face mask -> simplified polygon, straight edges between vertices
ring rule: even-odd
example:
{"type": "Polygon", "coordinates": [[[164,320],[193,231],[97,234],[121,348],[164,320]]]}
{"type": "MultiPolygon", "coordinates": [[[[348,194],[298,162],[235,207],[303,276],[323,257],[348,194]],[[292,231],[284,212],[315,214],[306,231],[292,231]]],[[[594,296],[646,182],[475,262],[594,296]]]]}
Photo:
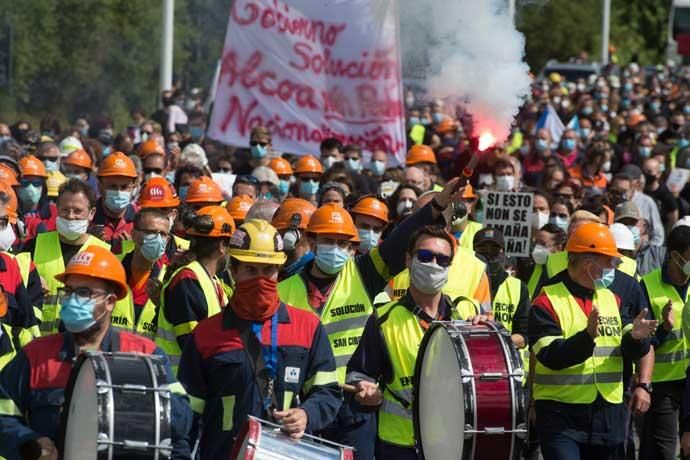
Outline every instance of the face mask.
{"type": "MultiPolygon", "coordinates": [[[[112,149],[111,146],[108,146],[104,148],[102,152],[102,157],[104,158],[111,154],[112,153],[112,149]]],[[[148,137],[148,135],[146,135],[146,139],[143,134],[142,137],[142,141],[145,141],[148,137]]]]}
{"type": "Polygon", "coordinates": [[[523,143],[523,144],[520,148],[520,152],[523,156],[528,154],[530,150],[530,148],[529,144],[523,143]]]}
{"type": "Polygon", "coordinates": [[[593,110],[593,108],[591,107],[585,107],[582,109],[582,113],[584,116],[588,116],[592,114],[593,110]]]}
{"type": "Polygon", "coordinates": [[[29,205],[30,208],[38,204],[42,194],[42,186],[36,187],[32,185],[27,186],[19,189],[18,194],[23,204],[29,205]]]}
{"type": "Polygon", "coordinates": [[[600,107],[602,112],[607,112],[608,110],[608,106],[606,105],[601,105],[600,107]]]}
{"type": "Polygon", "coordinates": [[[434,124],[438,124],[444,119],[444,115],[441,113],[440,113],[437,112],[432,114],[432,119],[434,124]]]}
{"type": "Polygon", "coordinates": [[[533,226],[538,230],[540,229],[549,222],[549,213],[541,212],[535,212],[533,215],[533,226]]]}
{"type": "Polygon", "coordinates": [[[187,195],[189,186],[180,186],[178,195],[181,200],[186,200],[187,195]]]}
{"type": "Polygon", "coordinates": [[[624,91],[628,92],[632,91],[633,87],[634,86],[630,83],[625,83],[623,87],[624,91]]]}
{"type": "Polygon", "coordinates": [[[641,239],[640,229],[636,226],[628,226],[628,229],[632,232],[633,236],[633,241],[636,247],[638,245],[641,239]]]}
{"type": "Polygon", "coordinates": [[[361,161],[358,159],[354,159],[350,158],[345,161],[345,165],[347,170],[355,172],[358,172],[361,168],[361,161]]]}
{"type": "Polygon", "coordinates": [[[410,281],[413,286],[424,294],[432,295],[440,292],[447,282],[448,278],[448,268],[444,268],[433,262],[425,263],[420,262],[415,255],[412,260],[410,268],[410,281]]]}
{"type": "Polygon", "coordinates": [[[505,176],[496,176],[496,190],[498,191],[507,192],[513,190],[515,182],[515,177],[510,175],[505,176]]]}
{"type": "Polygon", "coordinates": [[[266,156],[266,147],[265,147],[258,144],[257,145],[251,146],[251,149],[252,157],[256,159],[260,159],[266,156]]]}
{"type": "Polygon", "coordinates": [[[277,310],[280,304],[277,288],[277,281],[264,277],[257,277],[241,281],[235,285],[234,293],[231,302],[231,307],[236,314],[241,318],[251,321],[265,321],[272,317],[277,310]]]}
{"type": "Polygon", "coordinates": [[[676,262],[683,272],[687,277],[690,277],[690,259],[689,261],[685,261],[683,257],[679,255],[679,256],[683,264],[679,263],[678,263],[677,259],[676,262]]]}
{"type": "Polygon", "coordinates": [[[583,139],[587,139],[591,133],[591,129],[589,128],[583,128],[580,130],[581,138],[583,139]]]}
{"type": "Polygon", "coordinates": [[[482,184],[491,186],[494,182],[492,174],[479,174],[478,184],[482,185],[482,184]]]}
{"type": "Polygon", "coordinates": [[[660,105],[658,102],[654,102],[650,104],[650,107],[652,111],[656,112],[660,111],[660,105]]]}
{"type": "Polygon", "coordinates": [[[8,224],[4,229],[0,230],[0,251],[6,251],[10,250],[16,239],[16,236],[12,226],[8,224]]]}
{"type": "Polygon", "coordinates": [[[11,139],[11,136],[7,135],[3,136],[0,136],[0,144],[5,142],[11,139]]]}
{"type": "Polygon", "coordinates": [[[322,162],[324,169],[330,169],[336,162],[336,158],[333,156],[329,156],[327,157],[322,159],[322,162]]]}
{"type": "Polygon", "coordinates": [[[336,245],[324,244],[319,244],[316,251],[315,262],[318,268],[325,273],[332,275],[339,273],[343,268],[350,257],[350,255],[348,251],[336,245]]]}
{"type": "Polygon", "coordinates": [[[370,169],[373,175],[376,176],[381,176],[384,174],[385,170],[385,163],[379,160],[375,160],[370,163],[370,169]]]}
{"type": "Polygon", "coordinates": [[[61,305],[60,316],[67,330],[74,333],[83,332],[95,325],[97,321],[93,316],[93,312],[97,304],[95,300],[80,298],[74,293],[62,301],[61,305]]]}
{"type": "Polygon", "coordinates": [[[536,143],[535,144],[535,149],[536,147],[537,151],[542,152],[546,151],[548,147],[548,141],[547,141],[543,139],[537,139],[536,143]]]}
{"type": "Polygon", "coordinates": [[[415,125],[420,124],[420,119],[417,117],[411,117],[408,119],[408,123],[410,127],[414,126],[415,125]]]}
{"type": "Polygon", "coordinates": [[[567,151],[571,151],[575,149],[576,145],[576,143],[575,139],[568,138],[563,141],[563,146],[567,151]]]}
{"type": "Polygon", "coordinates": [[[659,168],[660,173],[662,174],[664,173],[666,168],[665,167],[665,163],[660,163],[659,168]]]}
{"type": "Polygon", "coordinates": [[[105,206],[111,211],[115,212],[119,212],[125,209],[131,200],[131,191],[106,190],[105,199],[105,206]]]}
{"type": "Polygon", "coordinates": [[[556,225],[560,228],[567,233],[567,231],[569,223],[569,219],[567,218],[562,218],[557,216],[555,217],[550,217],[549,219],[549,223],[556,225]]]}
{"type": "Polygon", "coordinates": [[[684,106],[683,108],[683,112],[686,114],[690,114],[690,106],[684,106]]]}
{"type": "Polygon", "coordinates": [[[300,193],[303,198],[309,198],[317,193],[319,188],[319,183],[314,180],[307,180],[301,182],[300,187],[300,193]]]}
{"type": "Polygon", "coordinates": [[[373,248],[377,246],[382,234],[371,229],[367,230],[362,229],[357,231],[361,241],[359,247],[360,253],[367,253],[373,248]]]}
{"type": "Polygon", "coordinates": [[[678,145],[681,149],[684,148],[688,147],[690,144],[690,140],[683,138],[682,138],[678,141],[678,145]]]}
{"type": "Polygon", "coordinates": [[[647,158],[650,156],[652,149],[651,147],[645,146],[640,146],[638,149],[639,153],[642,158],[647,158]]]}
{"type": "Polygon", "coordinates": [[[431,124],[431,122],[428,118],[424,118],[420,120],[420,124],[424,126],[427,126],[431,124]]]}
{"type": "Polygon", "coordinates": [[[413,204],[412,200],[405,199],[398,202],[396,209],[398,215],[403,215],[405,214],[413,208],[413,204]]]}
{"type": "Polygon", "coordinates": [[[611,168],[611,162],[609,159],[602,164],[601,170],[605,172],[609,172],[611,168]]]}
{"type": "Polygon", "coordinates": [[[52,161],[47,159],[43,161],[46,171],[47,172],[53,172],[58,171],[58,160],[52,161]]]}
{"type": "Polygon", "coordinates": [[[615,276],[615,269],[602,269],[602,274],[600,278],[594,279],[590,273],[590,278],[592,278],[595,289],[606,289],[613,283],[615,276]]]}
{"type": "Polygon", "coordinates": [[[290,186],[290,182],[287,180],[280,179],[278,185],[278,190],[281,196],[287,195],[290,186]]]}
{"type": "Polygon", "coordinates": [[[146,259],[151,262],[155,262],[157,260],[161,257],[165,250],[166,242],[160,234],[146,234],[143,239],[142,245],[140,248],[141,253],[144,257],[146,259]]]}
{"type": "Polygon", "coordinates": [[[532,257],[535,263],[541,265],[546,264],[548,257],[550,253],[549,249],[543,245],[537,244],[534,248],[532,252],[532,257]]]}
{"type": "Polygon", "coordinates": [[[86,233],[88,228],[89,222],[88,220],[68,220],[58,216],[56,220],[56,227],[59,234],[69,241],[73,241],[76,240],[86,233]]]}
{"type": "Polygon", "coordinates": [[[189,128],[189,132],[190,136],[193,140],[200,140],[203,135],[203,127],[193,126],[189,128]]]}

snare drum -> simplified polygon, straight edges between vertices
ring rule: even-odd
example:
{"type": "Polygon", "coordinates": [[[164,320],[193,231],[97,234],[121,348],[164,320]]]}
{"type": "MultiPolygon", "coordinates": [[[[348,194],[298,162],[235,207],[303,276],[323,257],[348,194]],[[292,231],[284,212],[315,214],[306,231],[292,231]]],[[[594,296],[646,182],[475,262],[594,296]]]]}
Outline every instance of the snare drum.
{"type": "Polygon", "coordinates": [[[166,369],[161,358],[155,356],[126,353],[87,352],[80,355],[71,373],[65,393],[60,450],[65,460],[168,459],[172,452],[171,429],[171,393],[168,386],[166,369]]]}
{"type": "Polygon", "coordinates": [[[430,327],[421,343],[414,376],[414,402],[413,406],[415,437],[421,458],[428,460],[472,459],[513,460],[520,458],[523,442],[527,434],[525,398],[522,382],[524,372],[518,350],[513,345],[509,333],[498,324],[488,323],[474,326],[464,321],[436,322],[430,327]]]}
{"type": "Polygon", "coordinates": [[[280,425],[275,424],[250,416],[238,436],[229,459],[237,460],[353,460],[353,448],[335,443],[313,436],[305,435],[299,440],[292,439],[282,431],[280,425]]]}

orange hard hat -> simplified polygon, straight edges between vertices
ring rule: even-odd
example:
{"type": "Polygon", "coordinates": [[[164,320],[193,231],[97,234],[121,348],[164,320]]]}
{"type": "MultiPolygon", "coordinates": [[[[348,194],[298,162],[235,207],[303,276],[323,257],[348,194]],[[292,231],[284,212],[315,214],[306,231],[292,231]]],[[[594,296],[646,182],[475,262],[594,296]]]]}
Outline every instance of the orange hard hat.
{"type": "Polygon", "coordinates": [[[72,152],[64,159],[62,163],[80,167],[91,170],[93,166],[92,158],[84,149],[79,149],[72,152]]]}
{"type": "Polygon", "coordinates": [[[475,193],[473,188],[471,184],[467,184],[465,187],[461,197],[464,199],[474,199],[478,197],[475,193]]]}
{"type": "Polygon", "coordinates": [[[298,198],[286,198],[281,204],[274,215],[271,224],[278,230],[287,230],[292,224],[294,215],[297,214],[301,217],[297,223],[297,229],[306,230],[311,217],[316,210],[316,207],[308,201],[298,198]]]}
{"type": "Polygon", "coordinates": [[[15,186],[19,185],[17,178],[16,172],[10,167],[4,164],[5,163],[0,163],[0,182],[10,186],[15,186]]]}
{"type": "Polygon", "coordinates": [[[98,177],[106,177],[115,176],[136,178],[137,174],[135,166],[132,160],[128,156],[121,152],[114,152],[106,157],[102,162],[99,168],[98,177]]]}
{"type": "Polygon", "coordinates": [[[118,300],[125,298],[128,292],[128,288],[125,271],[122,265],[118,259],[110,250],[100,246],[94,245],[90,245],[83,250],[72,257],[64,272],[55,276],[55,279],[64,283],[68,275],[81,275],[98,279],[110,282],[116,285],[117,291],[116,293],[118,300]]]}
{"type": "Polygon", "coordinates": [[[646,117],[642,114],[636,114],[638,113],[634,114],[633,114],[628,117],[628,126],[633,127],[640,123],[644,121],[646,121],[646,117]]]}
{"type": "Polygon", "coordinates": [[[185,217],[186,234],[191,236],[212,237],[231,237],[236,228],[235,223],[232,217],[224,207],[220,206],[205,206],[194,213],[185,217]]]}
{"type": "Polygon", "coordinates": [[[421,163],[431,163],[436,164],[437,162],[435,155],[431,147],[421,144],[412,146],[408,151],[405,164],[409,166],[415,165],[421,163]]]}
{"type": "Polygon", "coordinates": [[[569,253],[586,253],[599,254],[619,258],[623,256],[618,252],[616,242],[608,227],[600,223],[589,222],[581,225],[576,228],[567,241],[566,250],[569,253]]]}
{"type": "Polygon", "coordinates": [[[278,175],[292,175],[293,171],[291,166],[289,162],[283,158],[278,157],[272,159],[269,164],[269,167],[278,175]]]}
{"type": "Polygon", "coordinates": [[[450,118],[446,117],[436,126],[435,131],[440,134],[443,134],[457,130],[458,126],[454,120],[450,118]]]}
{"type": "Polygon", "coordinates": [[[145,184],[142,189],[139,197],[138,204],[143,208],[167,208],[179,206],[180,202],[173,185],[168,182],[164,177],[151,177],[145,184]]]}
{"type": "Polygon", "coordinates": [[[250,196],[246,195],[237,195],[230,200],[226,206],[226,208],[231,216],[235,221],[244,221],[249,210],[254,203],[254,200],[250,196]]]}
{"type": "Polygon", "coordinates": [[[220,187],[210,178],[206,176],[203,176],[198,179],[195,179],[189,186],[185,201],[188,203],[221,203],[224,199],[220,187]]]}
{"type": "Polygon", "coordinates": [[[306,155],[299,158],[296,164],[294,171],[296,173],[315,173],[322,174],[323,170],[322,166],[319,160],[314,157],[310,155],[306,155]]]}
{"type": "Polygon", "coordinates": [[[320,207],[312,214],[307,228],[307,232],[317,234],[331,234],[344,236],[348,239],[354,242],[359,242],[358,233],[351,216],[344,208],[334,203],[327,203],[320,207]]]}
{"type": "Polygon", "coordinates": [[[162,146],[154,139],[149,139],[141,143],[137,151],[138,156],[142,159],[151,154],[156,154],[165,155],[165,152],[162,146]]]}
{"type": "Polygon", "coordinates": [[[22,176],[37,176],[47,178],[48,176],[44,165],[39,159],[32,155],[27,155],[19,159],[18,163],[22,176]]]}
{"type": "Polygon", "coordinates": [[[18,210],[18,202],[17,198],[16,193],[12,187],[4,183],[0,182],[0,191],[5,193],[9,196],[9,201],[7,207],[7,214],[9,218],[9,224],[16,224],[18,215],[17,208],[18,210]]]}
{"type": "Polygon", "coordinates": [[[354,206],[349,210],[352,215],[358,214],[373,217],[383,221],[384,223],[388,223],[388,207],[384,202],[374,197],[364,197],[356,202],[354,206]]]}

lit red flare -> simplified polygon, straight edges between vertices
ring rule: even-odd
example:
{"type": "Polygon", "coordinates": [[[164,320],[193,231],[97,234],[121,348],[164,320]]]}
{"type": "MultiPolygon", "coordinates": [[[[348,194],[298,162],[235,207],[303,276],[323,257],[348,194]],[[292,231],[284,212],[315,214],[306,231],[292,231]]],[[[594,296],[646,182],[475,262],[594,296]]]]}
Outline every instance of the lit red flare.
{"type": "Polygon", "coordinates": [[[478,147],[479,151],[484,151],[493,146],[496,142],[496,138],[492,133],[487,131],[481,134],[479,138],[479,142],[478,147]]]}

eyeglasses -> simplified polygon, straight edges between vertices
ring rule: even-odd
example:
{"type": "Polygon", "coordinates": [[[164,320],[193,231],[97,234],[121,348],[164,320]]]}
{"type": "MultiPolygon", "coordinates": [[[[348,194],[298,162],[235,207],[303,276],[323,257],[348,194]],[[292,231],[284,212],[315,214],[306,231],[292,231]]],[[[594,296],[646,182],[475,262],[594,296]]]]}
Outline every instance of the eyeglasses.
{"type": "Polygon", "coordinates": [[[550,217],[554,217],[552,218],[558,217],[564,219],[568,219],[569,217],[569,215],[564,213],[553,213],[553,211],[550,215],[550,217]]]}
{"type": "Polygon", "coordinates": [[[435,253],[429,250],[421,249],[415,253],[416,258],[423,263],[429,263],[435,260],[437,265],[446,268],[450,265],[451,261],[451,257],[447,255],[435,253]]]}
{"type": "Polygon", "coordinates": [[[232,173],[232,168],[227,168],[219,167],[218,170],[219,172],[224,173],[232,173]]]}
{"type": "Polygon", "coordinates": [[[263,147],[265,147],[271,143],[269,142],[261,142],[252,140],[251,142],[250,140],[250,146],[254,146],[259,145],[263,147]]]}
{"type": "Polygon", "coordinates": [[[135,228],[135,230],[144,234],[145,235],[160,235],[163,239],[167,239],[169,237],[169,233],[164,231],[154,230],[147,229],[135,228]]]}
{"type": "Polygon", "coordinates": [[[105,296],[110,294],[109,292],[100,290],[93,290],[87,287],[82,287],[72,288],[65,286],[66,287],[59,288],[57,292],[58,298],[60,301],[69,297],[73,294],[80,298],[85,299],[85,301],[91,300],[96,297],[105,296]]]}
{"type": "Polygon", "coordinates": [[[144,170],[143,170],[145,175],[154,173],[155,174],[162,175],[162,171],[163,172],[162,168],[144,168],[144,170]]]}
{"type": "Polygon", "coordinates": [[[22,179],[20,183],[21,187],[25,188],[26,187],[30,186],[30,185],[36,188],[41,187],[43,184],[43,179],[27,180],[29,179],[22,179]]]}
{"type": "Polygon", "coordinates": [[[236,183],[245,183],[254,185],[258,185],[259,183],[258,179],[256,177],[249,175],[241,175],[236,178],[235,184],[236,183]]]}

